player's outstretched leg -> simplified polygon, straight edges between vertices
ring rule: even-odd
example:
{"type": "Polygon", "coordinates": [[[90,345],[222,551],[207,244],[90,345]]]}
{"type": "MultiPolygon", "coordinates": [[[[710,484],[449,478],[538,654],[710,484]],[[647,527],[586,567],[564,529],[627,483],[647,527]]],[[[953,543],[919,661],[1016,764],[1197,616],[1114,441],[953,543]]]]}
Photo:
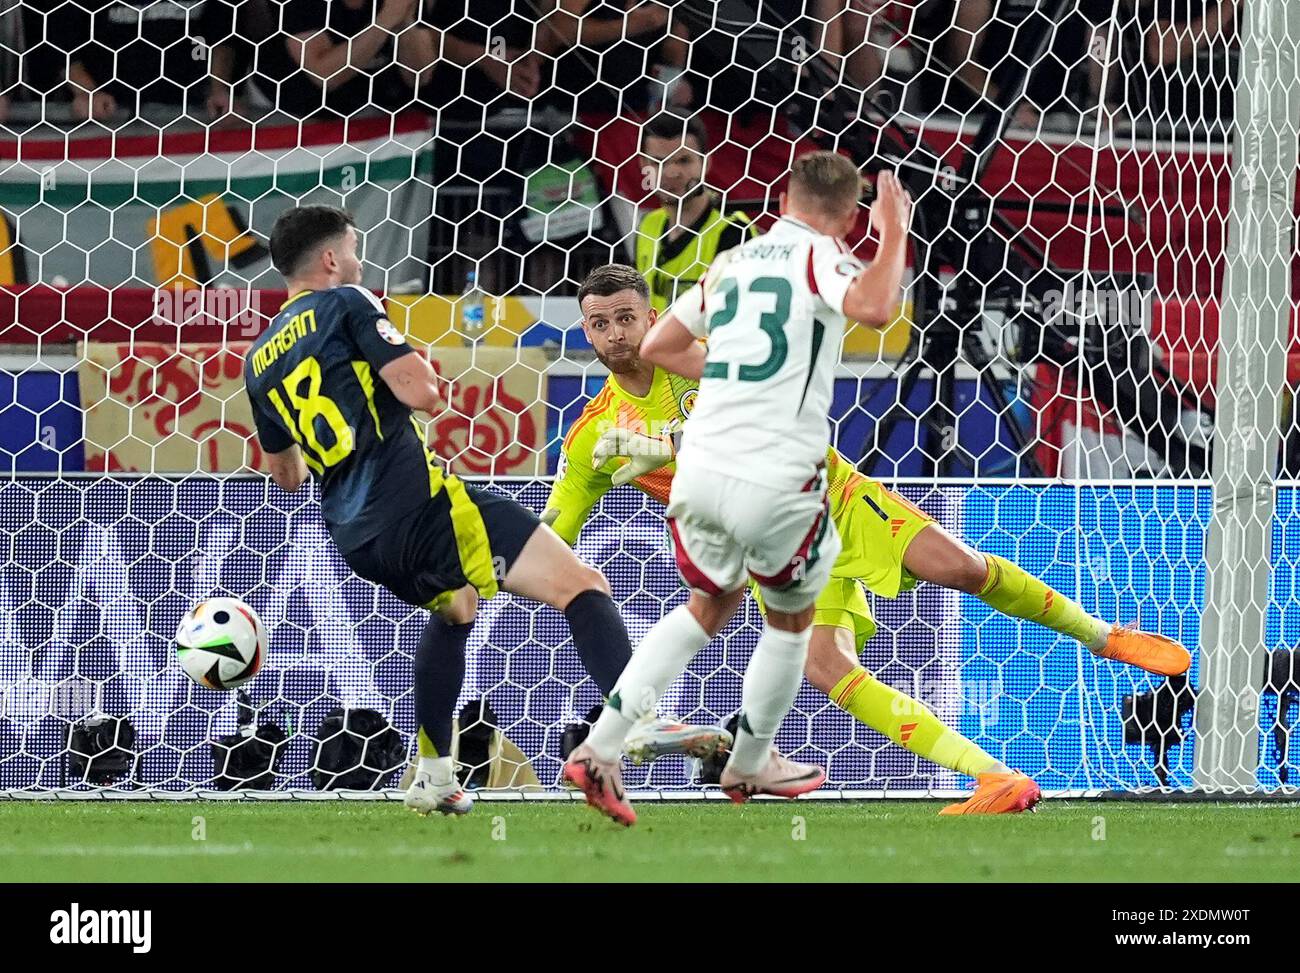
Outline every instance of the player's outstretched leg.
{"type": "MultiPolygon", "coordinates": [[[[619,686],[623,684],[632,654],[629,638],[623,620],[609,593],[608,583],[600,572],[580,561],[568,546],[549,528],[542,526],[533,533],[504,579],[503,588],[562,609],[568,619],[576,648],[588,672],[609,700],[587,741],[571,754],[564,771],[564,778],[582,789],[590,803],[627,826],[636,819],[624,796],[619,765],[626,733],[637,720],[654,715],[654,704],[640,711],[618,734],[612,749],[603,743],[614,736],[607,726],[621,722],[619,686]],[[597,732],[603,720],[607,728],[604,734],[597,732]]],[[[701,728],[688,735],[678,734],[676,740],[686,746],[705,749],[700,736],[712,734],[714,751],[725,732],[717,728],[701,728]]],[[[712,637],[691,622],[703,638],[687,660],[712,637]]],[[[696,640],[687,625],[686,644],[696,640]]],[[[655,627],[675,616],[680,626],[681,616],[671,613],[655,627]]]]}
{"type": "Polygon", "coordinates": [[[414,697],[418,731],[419,758],[411,784],[404,796],[405,806],[425,816],[434,811],[462,816],[472,810],[472,802],[456,778],[451,753],[453,711],[463,683],[465,645],[472,627],[477,605],[477,593],[467,586],[454,594],[445,608],[430,617],[417,647],[414,662],[414,697]]]}
{"type": "Polygon", "coordinates": [[[609,693],[632,654],[629,637],[621,615],[611,597],[608,583],[600,571],[584,563],[550,528],[539,525],[527,541],[502,582],[505,590],[545,603],[564,613],[570,627],[576,650],[584,666],[604,695],[609,693]]]}
{"type": "Polygon", "coordinates": [[[723,790],[735,803],[741,803],[760,793],[790,798],[817,789],[824,783],[826,775],[823,767],[795,762],[777,752],[773,746],[775,735],[793,703],[803,676],[811,632],[813,609],[811,605],[799,612],[787,613],[774,610],[769,604],[762,635],[747,668],[742,689],[742,705],[734,749],[719,781],[723,790]]]}
{"type": "Polygon", "coordinates": [[[620,678],[586,741],[571,754],[563,772],[566,779],[583,789],[589,804],[626,826],[635,821],[635,813],[623,794],[618,761],[631,730],[649,714],[653,714],[663,692],[733,615],[743,596],[743,589],[716,597],[693,591],[687,604],[672,610],[651,627],[620,678]]]}
{"type": "Polygon", "coordinates": [[[972,741],[944,724],[925,704],[874,678],[858,661],[855,633],[847,628],[830,625],[816,625],[811,639],[806,674],[811,685],[825,693],[835,705],[907,750],[947,768],[977,780],[976,792],[970,799],[940,813],[1011,813],[1031,809],[1040,797],[1039,789],[1030,778],[997,760],[972,741]]]}
{"type": "Polygon", "coordinates": [[[937,524],[931,524],[915,536],[904,554],[904,566],[916,578],[970,593],[1005,615],[1028,620],[1078,640],[1095,655],[1135,666],[1157,675],[1172,676],[1187,672],[1192,660],[1185,647],[1165,636],[1110,624],[1087,613],[1079,604],[1005,559],[995,555],[982,554],[953,537],[937,524]]]}

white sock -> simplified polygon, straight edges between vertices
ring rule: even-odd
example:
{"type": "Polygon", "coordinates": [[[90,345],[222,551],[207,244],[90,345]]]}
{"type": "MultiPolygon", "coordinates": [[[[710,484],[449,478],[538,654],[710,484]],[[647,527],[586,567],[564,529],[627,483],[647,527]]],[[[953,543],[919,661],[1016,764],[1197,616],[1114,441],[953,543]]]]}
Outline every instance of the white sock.
{"type": "Polygon", "coordinates": [[[775,735],[793,703],[802,679],[812,627],[797,633],[786,632],[766,624],[743,680],[741,719],[728,767],[736,773],[746,776],[756,774],[766,761],[775,735]]]}
{"type": "Polygon", "coordinates": [[[429,757],[420,755],[418,763],[417,772],[427,774],[434,785],[439,786],[444,786],[452,783],[455,775],[451,756],[429,757]]]}
{"type": "Polygon", "coordinates": [[[652,626],[636,649],[614,688],[610,700],[593,726],[587,742],[601,760],[616,760],[621,755],[625,738],[637,721],[655,712],[659,698],[695,656],[711,639],[686,606],[682,605],[667,614],[652,626]]]}

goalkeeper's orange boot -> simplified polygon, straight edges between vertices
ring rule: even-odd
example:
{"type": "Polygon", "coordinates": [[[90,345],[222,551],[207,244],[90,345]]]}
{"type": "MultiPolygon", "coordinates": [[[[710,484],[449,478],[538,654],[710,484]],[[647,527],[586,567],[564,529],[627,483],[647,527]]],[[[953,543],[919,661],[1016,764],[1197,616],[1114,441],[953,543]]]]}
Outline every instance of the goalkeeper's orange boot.
{"type": "Polygon", "coordinates": [[[963,802],[949,806],[940,811],[941,815],[985,814],[1008,814],[1032,810],[1041,798],[1040,788],[1031,778],[1017,771],[978,774],[976,790],[970,798],[963,802]]]}
{"type": "Polygon", "coordinates": [[[740,775],[728,765],[721,774],[720,783],[722,790],[735,803],[742,803],[759,794],[766,794],[788,798],[793,798],[817,789],[826,781],[825,769],[816,765],[799,763],[789,759],[773,749],[763,767],[754,775],[740,775]]]}
{"type": "Polygon", "coordinates": [[[1187,672],[1191,664],[1191,656],[1187,649],[1174,640],[1158,634],[1141,631],[1135,628],[1116,625],[1112,628],[1105,646],[1097,654],[1101,657],[1129,664],[1157,675],[1174,676],[1187,672]]]}
{"type": "Polygon", "coordinates": [[[619,760],[607,761],[600,759],[588,744],[583,743],[571,753],[563,768],[562,779],[582,790],[588,804],[605,814],[617,823],[629,827],[635,823],[637,815],[626,798],[622,782],[619,760]]]}

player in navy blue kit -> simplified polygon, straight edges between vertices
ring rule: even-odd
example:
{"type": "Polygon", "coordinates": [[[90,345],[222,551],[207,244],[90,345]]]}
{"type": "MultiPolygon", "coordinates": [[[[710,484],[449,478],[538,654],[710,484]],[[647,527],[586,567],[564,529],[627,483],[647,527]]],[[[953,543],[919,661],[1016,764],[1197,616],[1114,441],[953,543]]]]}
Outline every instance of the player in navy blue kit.
{"type": "MultiPolygon", "coordinates": [[[[580,561],[565,542],[516,501],[469,485],[446,473],[427,449],[411,410],[434,411],[441,403],[432,367],[388,321],[382,302],[362,286],[357,234],[349,213],[326,206],[305,206],[288,210],[277,219],[270,241],[271,257],[291,296],[250,349],[245,367],[246,389],[272,479],[285,490],[294,491],[313,475],[320,481],[322,513],[331,536],[348,565],[360,576],[385,587],[405,602],[433,611],[415,653],[414,671],[420,757],[405,803],[417,812],[467,813],[473,805],[456,780],[450,754],[453,710],[464,679],[464,649],[481,598],[491,598],[499,588],[549,604],[566,614],[580,658],[606,696],[632,653],[627,632],[602,573],[580,561]]],[[[703,755],[717,746],[719,730],[684,726],[679,732],[681,751],[703,755]]]]}

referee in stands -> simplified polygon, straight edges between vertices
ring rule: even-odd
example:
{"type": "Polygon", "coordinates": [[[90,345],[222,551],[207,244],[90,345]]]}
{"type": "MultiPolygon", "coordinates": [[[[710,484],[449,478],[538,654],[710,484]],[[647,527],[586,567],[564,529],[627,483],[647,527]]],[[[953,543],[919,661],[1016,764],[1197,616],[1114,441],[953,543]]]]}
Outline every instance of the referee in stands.
{"type": "Polygon", "coordinates": [[[644,216],[637,229],[635,255],[637,268],[649,284],[651,307],[662,314],[678,295],[703,278],[716,255],[756,235],[756,228],[744,212],[722,213],[704,182],[705,159],[709,148],[707,134],[700,120],[663,112],[643,125],[640,146],[643,171],[654,174],[655,194],[660,206],[644,216]]]}

